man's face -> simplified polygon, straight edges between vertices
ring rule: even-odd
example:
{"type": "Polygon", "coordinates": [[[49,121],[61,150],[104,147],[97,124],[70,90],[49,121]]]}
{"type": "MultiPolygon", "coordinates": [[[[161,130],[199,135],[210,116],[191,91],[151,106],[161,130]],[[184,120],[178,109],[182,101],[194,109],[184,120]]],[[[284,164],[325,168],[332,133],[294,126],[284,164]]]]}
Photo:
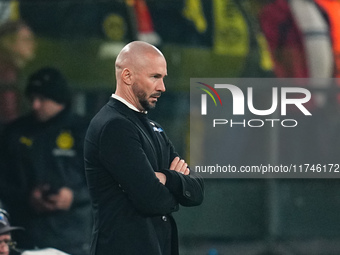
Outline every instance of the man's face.
{"type": "Polygon", "coordinates": [[[11,240],[11,235],[9,234],[2,234],[4,235],[0,235],[0,255],[9,255],[9,249],[10,251],[8,244],[11,240]]]}
{"type": "Polygon", "coordinates": [[[31,105],[33,113],[37,120],[41,122],[45,122],[55,116],[65,108],[65,106],[54,101],[48,98],[38,95],[33,94],[30,98],[31,100],[31,105]]]}
{"type": "Polygon", "coordinates": [[[27,27],[23,27],[18,31],[16,39],[12,45],[13,51],[25,61],[32,59],[34,56],[35,49],[35,45],[34,36],[31,30],[27,27]]]}
{"type": "Polygon", "coordinates": [[[143,110],[147,110],[151,109],[155,107],[158,99],[161,95],[162,92],[165,92],[165,87],[163,79],[167,75],[167,71],[166,62],[163,56],[157,55],[151,55],[144,65],[137,69],[135,81],[132,87],[133,92],[138,101],[138,109],[143,110]]]}

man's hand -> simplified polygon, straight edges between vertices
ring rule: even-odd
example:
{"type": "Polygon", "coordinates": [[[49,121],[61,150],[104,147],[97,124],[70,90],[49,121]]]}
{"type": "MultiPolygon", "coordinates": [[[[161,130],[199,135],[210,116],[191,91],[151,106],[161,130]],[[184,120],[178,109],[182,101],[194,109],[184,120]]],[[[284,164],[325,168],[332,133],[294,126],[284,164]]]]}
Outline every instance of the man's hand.
{"type": "Polygon", "coordinates": [[[74,195],[72,190],[66,187],[62,187],[57,194],[50,195],[48,198],[48,200],[54,203],[56,208],[60,210],[69,210],[72,204],[74,195]]]}
{"type": "Polygon", "coordinates": [[[58,210],[67,210],[71,207],[73,200],[73,194],[72,190],[66,187],[60,188],[56,194],[48,194],[49,189],[50,189],[49,185],[43,185],[45,186],[35,188],[32,192],[30,199],[30,203],[33,209],[38,213],[50,212],[58,210]]]}
{"type": "Polygon", "coordinates": [[[166,177],[165,174],[164,174],[160,172],[155,172],[156,177],[157,177],[162,184],[165,185],[166,181],[166,177]]]}
{"type": "Polygon", "coordinates": [[[45,186],[37,187],[32,191],[30,199],[30,204],[34,211],[38,213],[50,212],[56,210],[55,204],[52,202],[45,199],[45,195],[46,193],[49,189],[50,188],[49,185],[43,185],[45,186]]]}
{"type": "MultiPolygon", "coordinates": [[[[189,175],[190,171],[188,167],[188,165],[184,160],[179,158],[180,157],[175,157],[172,162],[169,169],[181,173],[185,175],[189,175]]],[[[165,185],[166,181],[166,177],[163,173],[159,172],[155,172],[156,177],[157,177],[162,184],[165,185]]]]}
{"type": "Polygon", "coordinates": [[[175,157],[172,162],[169,169],[181,173],[185,175],[189,175],[190,171],[188,167],[188,165],[184,160],[179,158],[180,157],[175,157]]]}

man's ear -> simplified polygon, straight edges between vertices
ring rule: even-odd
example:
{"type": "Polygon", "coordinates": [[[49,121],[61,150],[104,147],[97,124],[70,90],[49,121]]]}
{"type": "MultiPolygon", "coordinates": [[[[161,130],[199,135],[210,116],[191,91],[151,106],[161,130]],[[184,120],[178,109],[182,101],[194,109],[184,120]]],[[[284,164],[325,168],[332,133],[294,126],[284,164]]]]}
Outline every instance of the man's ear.
{"type": "Polygon", "coordinates": [[[126,68],[125,67],[121,73],[121,78],[124,83],[128,85],[129,85],[133,84],[132,77],[132,73],[130,69],[126,68]]]}

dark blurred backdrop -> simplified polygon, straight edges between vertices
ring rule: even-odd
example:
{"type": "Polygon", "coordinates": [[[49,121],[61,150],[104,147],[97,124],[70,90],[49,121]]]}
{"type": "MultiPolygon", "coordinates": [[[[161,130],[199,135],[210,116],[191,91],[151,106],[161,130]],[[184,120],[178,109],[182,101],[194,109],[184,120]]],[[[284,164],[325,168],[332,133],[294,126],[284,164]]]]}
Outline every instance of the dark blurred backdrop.
{"type": "MultiPolygon", "coordinates": [[[[36,44],[35,57],[22,67],[15,83],[21,95],[27,78],[29,74],[43,66],[53,66],[58,68],[66,75],[74,92],[73,110],[90,118],[105,104],[115,88],[114,63],[116,55],[125,44],[133,40],[145,40],[159,47],[166,57],[168,65],[168,76],[165,80],[167,91],[162,97],[156,109],[150,112],[150,117],[163,125],[181,155],[189,158],[189,92],[190,78],[207,77],[251,77],[338,78],[339,63],[340,2],[328,0],[150,0],[143,1],[133,0],[51,0],[47,1],[27,0],[20,1],[0,0],[0,23],[12,19],[23,19],[33,31],[36,44]]],[[[340,254],[340,180],[333,179],[207,179],[206,184],[206,196],[202,207],[185,208],[176,213],[180,235],[181,255],[248,254],[340,254]]],[[[268,152],[268,157],[283,156],[272,154],[270,143],[275,139],[279,144],[287,139],[295,140],[295,156],[309,155],[309,148],[324,146],[324,150],[332,152],[334,163],[339,163],[337,143],[328,142],[337,140],[339,128],[337,89],[324,87],[313,91],[313,104],[308,108],[326,124],[323,129],[308,124],[303,131],[321,139],[323,143],[306,146],[298,133],[285,134],[287,137],[270,137],[261,144],[268,152]]],[[[239,157],[247,158],[252,144],[250,140],[245,142],[245,148],[239,157]]],[[[27,109],[25,99],[21,96],[20,111],[24,113],[27,109]]]]}

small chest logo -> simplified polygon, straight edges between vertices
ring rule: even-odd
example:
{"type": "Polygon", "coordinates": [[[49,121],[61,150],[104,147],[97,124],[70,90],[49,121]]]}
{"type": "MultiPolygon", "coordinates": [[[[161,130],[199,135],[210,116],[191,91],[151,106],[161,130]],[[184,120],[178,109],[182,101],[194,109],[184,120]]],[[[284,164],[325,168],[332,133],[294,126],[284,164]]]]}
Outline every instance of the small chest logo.
{"type": "Polygon", "coordinates": [[[61,133],[60,133],[56,140],[56,144],[59,149],[65,149],[63,150],[71,149],[74,145],[74,139],[70,132],[65,131],[61,133]]]}
{"type": "Polygon", "coordinates": [[[31,147],[33,143],[33,140],[27,137],[23,136],[22,135],[19,139],[20,143],[26,145],[27,147],[31,147]]]}

